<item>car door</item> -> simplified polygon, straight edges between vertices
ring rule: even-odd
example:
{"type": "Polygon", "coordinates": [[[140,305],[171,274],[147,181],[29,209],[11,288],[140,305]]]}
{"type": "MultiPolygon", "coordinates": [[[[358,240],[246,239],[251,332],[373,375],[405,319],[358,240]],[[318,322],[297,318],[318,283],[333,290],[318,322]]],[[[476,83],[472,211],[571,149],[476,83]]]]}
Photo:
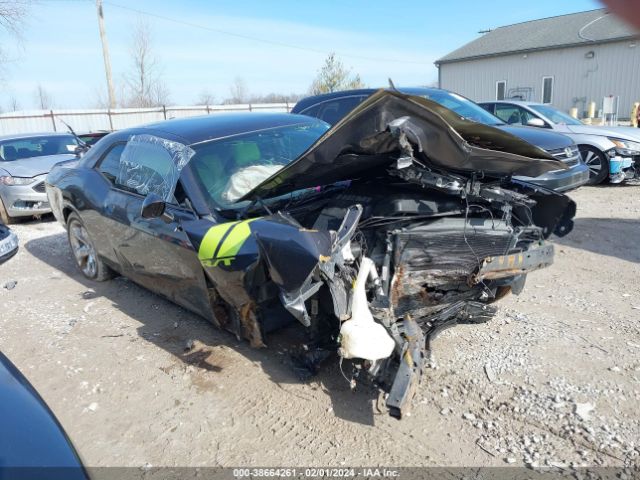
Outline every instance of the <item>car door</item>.
{"type": "Polygon", "coordinates": [[[137,283],[165,296],[171,300],[208,318],[210,310],[204,275],[196,253],[180,225],[184,222],[196,219],[196,215],[186,206],[186,195],[179,180],[171,153],[163,146],[162,139],[140,142],[133,136],[126,145],[114,146],[96,167],[112,184],[105,198],[102,213],[103,229],[109,232],[108,239],[114,260],[120,267],[122,273],[137,283]],[[142,205],[146,195],[153,192],[167,200],[167,211],[175,218],[167,223],[161,218],[142,218],[141,213],[142,205]]]}

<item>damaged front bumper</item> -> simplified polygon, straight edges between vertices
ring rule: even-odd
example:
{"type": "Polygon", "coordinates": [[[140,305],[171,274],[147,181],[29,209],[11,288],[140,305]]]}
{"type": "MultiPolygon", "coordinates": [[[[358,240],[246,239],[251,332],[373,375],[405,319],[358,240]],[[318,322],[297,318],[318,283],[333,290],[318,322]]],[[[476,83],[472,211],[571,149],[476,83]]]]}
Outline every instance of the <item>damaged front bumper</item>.
{"type": "Polygon", "coordinates": [[[554,251],[553,245],[547,244],[540,244],[530,248],[520,253],[508,255],[503,255],[495,257],[487,257],[481,261],[477,273],[474,274],[471,279],[472,284],[477,284],[485,280],[495,280],[513,277],[526,274],[533,271],[548,267],[553,263],[554,251]]]}
{"type": "MultiPolygon", "coordinates": [[[[515,287],[520,291],[528,273],[552,265],[554,246],[541,242],[520,252],[507,255],[487,256],[480,260],[478,268],[469,272],[462,283],[466,283],[455,299],[448,303],[441,298],[439,302],[431,304],[428,289],[424,287],[429,277],[420,277],[421,290],[417,301],[412,297],[411,284],[415,284],[415,280],[409,280],[399,267],[390,284],[397,288],[390,299],[383,290],[378,289],[366,312],[354,307],[351,319],[342,323],[339,354],[344,358],[365,360],[370,365],[367,370],[377,374],[376,383],[388,393],[386,403],[390,415],[400,419],[410,411],[413,397],[421,380],[431,340],[443,329],[462,323],[480,323],[489,320],[495,312],[495,307],[489,304],[495,299],[500,288],[506,285],[515,287]],[[386,359],[384,375],[378,375],[376,363],[386,359]],[[388,346],[388,339],[394,339],[395,345],[386,357],[381,355],[388,346]],[[388,335],[373,333],[378,329],[386,329],[388,335]],[[412,318],[412,314],[422,315],[418,322],[412,318]],[[349,327],[360,323],[363,327],[357,330],[349,327]],[[373,319],[367,322],[360,319],[367,315],[373,319]],[[401,312],[404,316],[398,321],[401,312]]],[[[361,259],[360,272],[369,270],[372,263],[367,257],[361,259]]],[[[442,278],[438,278],[433,285],[442,287],[442,278]]],[[[354,287],[356,297],[359,284],[357,280],[354,287]]]]}
{"type": "MultiPolygon", "coordinates": [[[[345,208],[339,227],[334,230],[306,229],[290,216],[279,214],[210,227],[201,221],[183,225],[199,253],[200,259],[213,285],[224,285],[224,289],[212,289],[212,301],[216,305],[214,323],[250,340],[252,346],[266,346],[265,335],[278,310],[271,300],[275,297],[288,316],[307,328],[310,337],[306,358],[311,365],[325,359],[332,350],[353,363],[353,379],[363,380],[363,374],[385,393],[388,412],[399,419],[409,411],[423,373],[431,342],[439,332],[456,324],[486,322],[497,311],[491,303],[510,292],[520,293],[528,273],[549,266],[553,261],[553,246],[544,242],[542,230],[569,232],[571,216],[554,211],[548,199],[549,191],[537,192],[544,212],[544,226],[514,226],[504,219],[455,217],[437,217],[387,230],[380,245],[369,252],[362,237],[382,235],[377,228],[367,233],[368,223],[362,221],[364,207],[358,203],[345,208]]],[[[493,188],[485,194],[494,202],[499,191],[493,188]]]]}

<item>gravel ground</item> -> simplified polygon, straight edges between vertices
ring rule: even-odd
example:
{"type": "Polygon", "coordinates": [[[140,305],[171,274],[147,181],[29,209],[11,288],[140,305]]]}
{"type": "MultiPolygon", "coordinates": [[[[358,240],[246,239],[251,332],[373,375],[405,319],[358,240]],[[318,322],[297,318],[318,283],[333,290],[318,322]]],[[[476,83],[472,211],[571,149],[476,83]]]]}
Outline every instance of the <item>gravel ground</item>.
{"type": "Polygon", "coordinates": [[[583,465],[631,466],[640,463],[640,254],[640,185],[582,188],[571,195],[579,203],[576,227],[569,237],[557,240],[555,265],[530,275],[524,293],[503,299],[498,316],[488,324],[459,326],[443,333],[434,343],[434,360],[424,376],[411,417],[398,421],[376,411],[373,392],[351,390],[333,362],[310,382],[300,382],[294,375],[287,358],[287,332],[270,338],[268,349],[256,350],[209,325],[206,321],[121,278],[104,283],[87,282],[74,267],[63,228],[51,220],[16,225],[22,248],[16,257],[0,267],[0,348],[24,373],[53,409],[89,466],[303,466],[307,465],[482,466],[522,465],[567,468],[583,465]],[[11,281],[18,281],[13,289],[2,288],[11,281]]]}

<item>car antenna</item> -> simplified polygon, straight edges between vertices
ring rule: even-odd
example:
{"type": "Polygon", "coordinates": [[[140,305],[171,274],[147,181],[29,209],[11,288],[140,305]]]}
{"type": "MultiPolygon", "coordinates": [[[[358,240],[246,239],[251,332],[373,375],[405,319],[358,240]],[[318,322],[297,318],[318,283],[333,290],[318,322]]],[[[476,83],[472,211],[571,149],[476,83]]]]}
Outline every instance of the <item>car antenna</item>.
{"type": "Polygon", "coordinates": [[[57,120],[64,124],[68,129],[71,134],[75,137],[82,147],[88,148],[88,145],[83,141],[80,138],[75,132],[72,127],[63,120],[59,118],[57,120]]]}
{"type": "Polygon", "coordinates": [[[399,91],[395,86],[391,78],[388,78],[389,86],[390,89],[394,91],[399,92],[399,91]]]}

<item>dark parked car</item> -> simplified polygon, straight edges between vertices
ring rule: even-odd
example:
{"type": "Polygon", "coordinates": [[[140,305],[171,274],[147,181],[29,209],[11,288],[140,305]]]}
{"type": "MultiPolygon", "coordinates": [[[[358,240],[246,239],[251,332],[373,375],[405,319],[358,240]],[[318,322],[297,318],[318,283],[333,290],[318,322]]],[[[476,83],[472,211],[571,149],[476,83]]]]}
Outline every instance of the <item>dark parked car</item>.
{"type": "Polygon", "coordinates": [[[72,443],[57,419],[31,384],[9,360],[6,356],[0,352],[0,478],[17,479],[86,480],[88,476],[72,443]]]}
{"type": "Polygon", "coordinates": [[[93,132],[89,132],[83,133],[78,134],[79,140],[87,146],[91,147],[99,140],[110,133],[109,131],[97,131],[93,132]]]}
{"type": "Polygon", "coordinates": [[[392,415],[401,416],[409,406],[431,338],[443,329],[456,324],[488,321],[495,312],[494,301],[522,290],[528,272],[551,265],[554,247],[545,241],[551,234],[566,235],[571,229],[576,206],[566,195],[512,179],[512,175],[536,176],[568,167],[539,149],[499,129],[468,120],[430,100],[382,90],[371,96],[332,129],[322,120],[300,115],[250,113],[177,119],[114,133],[91,149],[75,168],[55,167],[47,178],[47,191],[56,218],[67,228],[71,248],[81,272],[90,279],[106,280],[116,271],[261,347],[272,330],[297,322],[309,335],[297,359],[312,372],[331,353],[353,360],[353,381],[368,377],[388,393],[387,405],[392,415]]]}
{"type": "MultiPolygon", "coordinates": [[[[438,103],[464,117],[471,120],[498,128],[522,139],[542,149],[570,168],[546,173],[535,178],[521,178],[533,183],[562,192],[574,189],[587,183],[589,176],[589,170],[582,160],[577,146],[571,139],[564,135],[528,127],[508,125],[465,97],[443,89],[422,87],[400,88],[403,93],[424,97],[438,103]]],[[[332,125],[336,123],[361,102],[376,91],[375,89],[357,89],[308,97],[299,101],[292,109],[292,113],[307,115],[322,119],[332,125]]]]}
{"type": "Polygon", "coordinates": [[[16,235],[6,226],[0,222],[0,264],[4,263],[7,260],[16,254],[18,250],[18,239],[16,235]]]}

